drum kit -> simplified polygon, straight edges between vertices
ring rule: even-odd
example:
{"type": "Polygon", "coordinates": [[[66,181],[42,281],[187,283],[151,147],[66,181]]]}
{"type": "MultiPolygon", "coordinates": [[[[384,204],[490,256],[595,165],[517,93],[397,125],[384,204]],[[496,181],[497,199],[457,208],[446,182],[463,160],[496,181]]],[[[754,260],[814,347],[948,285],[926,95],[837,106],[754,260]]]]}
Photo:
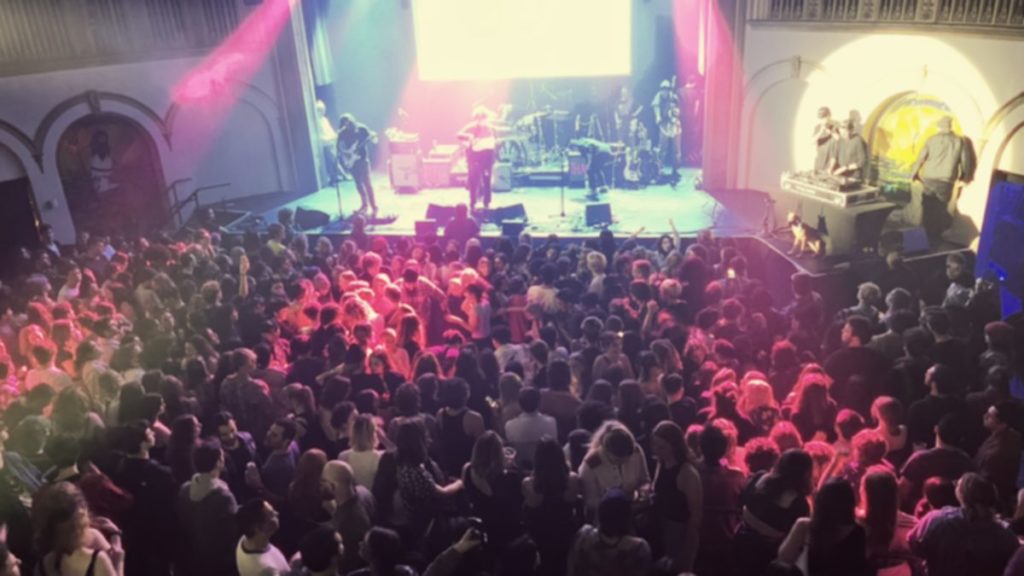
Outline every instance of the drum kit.
{"type": "Polygon", "coordinates": [[[498,161],[511,163],[515,167],[536,167],[559,159],[563,151],[562,140],[571,137],[571,112],[563,110],[554,110],[550,108],[524,115],[513,121],[508,119],[494,121],[494,128],[499,141],[498,152],[498,161]]]}

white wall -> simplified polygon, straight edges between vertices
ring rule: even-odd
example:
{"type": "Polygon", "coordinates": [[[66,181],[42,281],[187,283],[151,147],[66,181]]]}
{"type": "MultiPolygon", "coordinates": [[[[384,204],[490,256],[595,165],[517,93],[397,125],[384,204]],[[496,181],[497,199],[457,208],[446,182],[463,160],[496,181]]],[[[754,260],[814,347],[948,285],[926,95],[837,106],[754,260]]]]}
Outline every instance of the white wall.
{"type": "MultiPolygon", "coordinates": [[[[53,225],[60,240],[71,242],[75,233],[56,166],[56,148],[61,135],[72,122],[95,111],[120,114],[133,119],[148,132],[156,144],[165,184],[180,178],[194,178],[178,191],[188,194],[194,187],[232,181],[233,187],[217,191],[203,201],[294,189],[294,175],[284,132],[284,107],[278,103],[278,89],[272,53],[265,64],[243,83],[229,77],[230,89],[239,96],[233,107],[209,106],[200,101],[181,106],[172,112],[172,93],[178,82],[203,61],[200,57],[72,70],[0,78],[0,149],[9,148],[28,172],[43,221],[53,225]],[[93,101],[82,99],[70,107],[65,104],[91,90],[101,94],[93,101]],[[40,167],[33,158],[33,152],[42,152],[40,167]],[[26,138],[36,150],[26,147],[26,138]],[[14,136],[13,131],[20,131],[20,138],[14,136]],[[4,121],[13,128],[4,129],[4,121]]],[[[0,152],[0,181],[8,163],[0,152]]]]}
{"type": "Polygon", "coordinates": [[[777,189],[782,170],[809,168],[813,161],[813,148],[809,143],[818,106],[829,106],[836,117],[845,118],[850,110],[858,110],[865,120],[888,98],[904,92],[931,93],[948,103],[979,151],[979,169],[975,182],[964,191],[959,210],[980,225],[993,168],[1020,172],[1024,167],[1024,139],[1019,131],[1013,143],[1002,146],[1012,130],[1024,120],[1024,103],[1013,100],[1024,93],[1024,77],[1019,68],[1024,59],[1024,39],[994,35],[885,33],[866,27],[824,28],[766,25],[747,25],[743,58],[745,81],[739,156],[733,167],[732,186],[770,191],[777,189]]]}

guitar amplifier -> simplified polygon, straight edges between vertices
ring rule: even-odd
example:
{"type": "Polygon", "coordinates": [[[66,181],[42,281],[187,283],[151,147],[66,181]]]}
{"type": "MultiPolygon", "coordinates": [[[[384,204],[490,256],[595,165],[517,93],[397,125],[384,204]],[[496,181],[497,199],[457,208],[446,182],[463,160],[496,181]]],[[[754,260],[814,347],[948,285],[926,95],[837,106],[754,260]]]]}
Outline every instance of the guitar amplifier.
{"type": "Polygon", "coordinates": [[[389,172],[392,188],[398,192],[414,192],[421,188],[422,185],[420,175],[420,156],[412,154],[397,154],[391,156],[389,163],[389,172]]]}
{"type": "Polygon", "coordinates": [[[513,184],[513,169],[511,163],[503,162],[499,162],[494,165],[492,173],[492,190],[496,192],[507,192],[512,190],[513,184]]]}

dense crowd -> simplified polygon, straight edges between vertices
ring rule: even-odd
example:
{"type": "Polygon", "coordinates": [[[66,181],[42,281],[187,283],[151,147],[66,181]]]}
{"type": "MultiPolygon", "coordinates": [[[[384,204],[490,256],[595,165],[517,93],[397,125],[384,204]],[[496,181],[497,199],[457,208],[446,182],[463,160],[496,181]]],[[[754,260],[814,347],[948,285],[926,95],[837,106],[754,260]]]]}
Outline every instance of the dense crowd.
{"type": "Polygon", "coordinates": [[[285,210],[264,235],[230,236],[212,225],[174,237],[122,238],[81,234],[76,246],[60,246],[49,236],[0,289],[0,381],[4,422],[0,434],[0,575],[126,576],[409,575],[620,576],[693,573],[704,575],[1023,575],[1024,506],[1019,506],[1022,412],[1016,391],[1024,362],[1024,324],[1018,316],[1000,320],[994,290],[973,278],[962,255],[950,255],[944,273],[922,279],[894,253],[874,280],[823,299],[807,274],[794,274],[788,295],[749,276],[747,255],[732,241],[704,233],[690,242],[668,234],[651,245],[607,233],[573,245],[556,237],[481,241],[463,206],[443,238],[374,238],[359,218],[344,241],[306,237],[285,210]]]}

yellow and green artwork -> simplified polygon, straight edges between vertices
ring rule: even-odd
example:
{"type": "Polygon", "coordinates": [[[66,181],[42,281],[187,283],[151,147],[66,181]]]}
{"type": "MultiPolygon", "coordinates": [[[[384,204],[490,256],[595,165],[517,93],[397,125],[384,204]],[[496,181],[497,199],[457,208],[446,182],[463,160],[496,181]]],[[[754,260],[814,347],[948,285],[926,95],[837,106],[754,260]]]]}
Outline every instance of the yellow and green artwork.
{"type": "Polygon", "coordinates": [[[936,133],[938,120],[945,116],[953,116],[953,132],[962,133],[959,123],[946,103],[929,94],[911,93],[898,98],[881,111],[874,128],[871,140],[871,158],[877,182],[892,199],[909,198],[911,171],[921,149],[930,137],[936,133]]]}

